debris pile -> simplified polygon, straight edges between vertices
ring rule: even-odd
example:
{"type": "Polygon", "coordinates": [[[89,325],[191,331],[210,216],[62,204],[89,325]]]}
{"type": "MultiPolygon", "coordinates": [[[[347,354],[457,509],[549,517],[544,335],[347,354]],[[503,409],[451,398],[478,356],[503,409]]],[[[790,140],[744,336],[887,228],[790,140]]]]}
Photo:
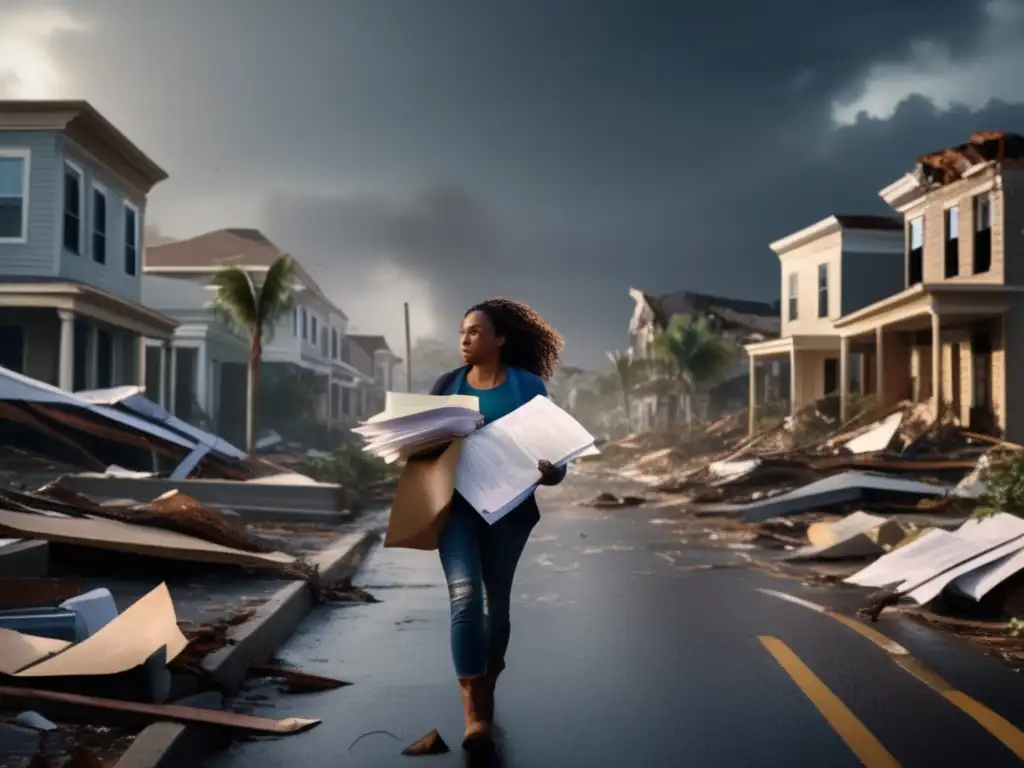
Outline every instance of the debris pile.
{"type": "MultiPolygon", "coordinates": [[[[620,475],[646,481],[659,496],[658,507],[672,505],[693,518],[715,519],[730,530],[747,528],[750,541],[785,551],[784,564],[815,563],[815,571],[857,586],[884,589],[873,608],[905,599],[921,605],[950,594],[977,602],[1018,573],[1024,574],[1024,519],[1004,513],[977,518],[986,489],[986,471],[1022,454],[1023,446],[961,428],[949,414],[935,420],[928,405],[905,403],[884,409],[867,410],[837,429],[826,428],[839,422],[828,403],[819,403],[791,419],[747,437],[745,412],[713,424],[693,440],[665,435],[634,435],[603,449],[620,475]],[[714,450],[699,456],[710,445],[714,450]]],[[[595,506],[623,506],[619,498],[605,493],[585,503],[595,506]]]]}

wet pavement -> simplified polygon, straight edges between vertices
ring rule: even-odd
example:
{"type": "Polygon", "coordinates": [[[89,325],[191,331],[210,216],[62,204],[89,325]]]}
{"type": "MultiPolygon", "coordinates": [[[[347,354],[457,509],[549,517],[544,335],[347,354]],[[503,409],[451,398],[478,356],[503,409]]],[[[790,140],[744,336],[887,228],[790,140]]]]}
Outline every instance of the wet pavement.
{"type": "MultiPolygon", "coordinates": [[[[542,496],[543,517],[523,558],[515,586],[508,668],[499,685],[497,730],[501,765],[516,768],[572,766],[997,766],[1021,764],[1006,743],[1024,736],[1011,725],[1024,726],[1024,688],[1018,676],[1001,663],[954,639],[900,617],[884,618],[876,626],[952,686],[1010,721],[990,726],[995,736],[962,709],[964,697],[941,695],[901,668],[885,650],[830,616],[758,591],[766,588],[835,607],[856,602],[852,594],[833,588],[811,587],[748,566],[749,553],[682,540],[686,529],[657,509],[594,510],[571,506],[569,501],[594,495],[588,481],[575,479],[542,496]]],[[[298,737],[240,743],[204,765],[321,768],[467,764],[459,746],[461,710],[449,655],[447,594],[436,554],[378,549],[357,580],[383,602],[318,609],[280,655],[287,664],[309,672],[339,677],[354,685],[322,694],[286,696],[252,703],[258,715],[320,717],[323,725],[298,737]],[[401,749],[435,727],[453,749],[449,755],[416,758],[400,756],[401,749]]]]}

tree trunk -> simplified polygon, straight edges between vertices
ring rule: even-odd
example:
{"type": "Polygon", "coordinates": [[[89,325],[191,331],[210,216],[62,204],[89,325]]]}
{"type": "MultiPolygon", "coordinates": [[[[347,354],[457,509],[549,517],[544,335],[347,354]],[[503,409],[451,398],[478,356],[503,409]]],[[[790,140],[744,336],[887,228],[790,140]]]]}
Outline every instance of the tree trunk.
{"type": "Polygon", "coordinates": [[[628,393],[624,388],[622,393],[627,426],[630,434],[633,434],[633,428],[631,415],[630,400],[628,393]]]}
{"type": "Polygon", "coordinates": [[[262,351],[260,330],[255,330],[252,336],[248,366],[247,387],[246,436],[246,449],[249,454],[253,454],[255,450],[258,408],[260,368],[262,351]]]}

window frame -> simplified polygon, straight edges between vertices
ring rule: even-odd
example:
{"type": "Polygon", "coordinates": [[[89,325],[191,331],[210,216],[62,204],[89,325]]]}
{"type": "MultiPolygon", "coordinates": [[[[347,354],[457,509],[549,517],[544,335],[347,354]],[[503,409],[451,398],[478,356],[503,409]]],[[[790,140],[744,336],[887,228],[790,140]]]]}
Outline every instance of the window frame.
{"type": "Polygon", "coordinates": [[[959,213],[960,205],[957,203],[946,208],[943,213],[944,277],[948,279],[959,276],[960,272],[959,265],[959,254],[960,230],[959,213]],[[951,223],[955,218],[956,224],[956,235],[951,237],[951,223]]]}
{"type": "Polygon", "coordinates": [[[24,244],[28,241],[30,193],[32,150],[25,148],[0,148],[0,158],[22,160],[22,180],[21,199],[22,203],[21,218],[21,228],[20,235],[16,237],[0,237],[0,244],[24,244]]]}
{"type": "Polygon", "coordinates": [[[122,252],[124,259],[123,267],[126,274],[133,277],[141,275],[141,243],[142,221],[140,208],[128,200],[123,200],[124,222],[122,244],[122,252]],[[128,233],[128,213],[133,214],[135,223],[134,242],[130,244],[127,239],[128,233]],[[128,269],[128,255],[129,245],[134,249],[133,271],[128,269]]]}
{"type": "Polygon", "coordinates": [[[985,191],[972,196],[972,212],[973,216],[972,227],[972,274],[986,274],[992,270],[992,255],[993,203],[991,191],[985,191]],[[979,269],[979,241],[987,232],[987,264],[984,269],[979,269]],[[979,226],[981,219],[979,215],[979,209],[984,205],[987,212],[987,221],[984,229],[979,226]]]}
{"type": "Polygon", "coordinates": [[[61,179],[61,241],[62,251],[77,256],[82,256],[85,237],[85,176],[83,168],[68,158],[63,159],[63,173],[61,179]],[[67,242],[67,235],[68,217],[71,212],[68,210],[67,179],[69,172],[77,178],[78,190],[78,207],[77,216],[78,232],[77,251],[69,248],[67,242]]]}
{"type": "Polygon", "coordinates": [[[925,227],[925,218],[923,213],[906,221],[906,234],[905,279],[907,288],[923,283],[924,271],[925,227]],[[913,247],[913,235],[915,222],[920,224],[920,244],[917,248],[913,247]],[[919,267],[916,281],[913,278],[912,262],[915,251],[919,252],[919,267]]]}
{"type": "Polygon", "coordinates": [[[798,299],[799,283],[798,272],[792,272],[788,274],[787,305],[787,319],[789,323],[798,320],[798,299]]]}
{"type": "Polygon", "coordinates": [[[827,319],[829,315],[829,262],[823,262],[818,265],[818,319],[827,319]]]}
{"type": "Polygon", "coordinates": [[[108,248],[110,215],[109,191],[102,185],[93,181],[92,188],[90,219],[90,253],[92,260],[96,263],[106,265],[108,248]],[[96,215],[98,209],[97,202],[97,197],[103,197],[104,219],[102,236],[103,242],[102,258],[97,258],[96,242],[98,233],[96,215]]]}

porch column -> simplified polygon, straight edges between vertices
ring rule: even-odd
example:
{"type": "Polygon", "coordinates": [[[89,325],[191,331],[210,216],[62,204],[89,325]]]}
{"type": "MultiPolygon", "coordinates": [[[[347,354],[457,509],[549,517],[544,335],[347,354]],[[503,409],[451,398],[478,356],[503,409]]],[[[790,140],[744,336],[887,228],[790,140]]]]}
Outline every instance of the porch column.
{"type": "Polygon", "coordinates": [[[111,345],[111,369],[107,373],[112,387],[122,386],[125,367],[124,361],[125,345],[121,331],[110,329],[111,345]]]}
{"type": "Polygon", "coordinates": [[[87,327],[87,347],[86,351],[87,357],[86,384],[86,389],[95,389],[98,385],[98,363],[99,359],[98,352],[98,327],[93,323],[89,323],[87,327]]]}
{"type": "Polygon", "coordinates": [[[942,413],[943,398],[942,377],[942,358],[941,325],[939,313],[932,311],[931,318],[932,344],[931,350],[933,409],[934,418],[939,419],[942,413]]]}
{"type": "Polygon", "coordinates": [[[199,346],[197,352],[196,369],[195,398],[203,412],[208,416],[212,416],[209,400],[209,367],[208,363],[209,349],[206,341],[202,341],[199,346]]]}
{"type": "Polygon", "coordinates": [[[849,372],[848,369],[849,345],[849,339],[843,335],[840,339],[839,372],[840,419],[840,423],[845,423],[848,419],[849,372]]]}
{"type": "Polygon", "coordinates": [[[876,368],[875,372],[876,382],[875,390],[877,402],[879,406],[883,406],[887,404],[884,383],[885,383],[884,362],[885,353],[884,342],[885,335],[883,326],[878,326],[875,331],[876,341],[876,368]]]}
{"type": "Polygon", "coordinates": [[[177,363],[177,347],[171,344],[168,351],[169,357],[168,401],[165,407],[172,415],[176,415],[176,385],[177,363]]]}
{"type": "Polygon", "coordinates": [[[749,369],[749,387],[748,410],[748,434],[753,436],[756,426],[757,383],[756,370],[756,359],[754,355],[748,353],[749,369]]]}
{"type": "Polygon", "coordinates": [[[168,405],[167,394],[168,386],[169,344],[168,340],[161,340],[160,348],[159,371],[159,384],[158,401],[159,405],[169,411],[168,405]]]}
{"type": "Polygon", "coordinates": [[[147,380],[147,358],[146,349],[147,351],[146,336],[143,334],[138,334],[136,348],[136,384],[141,387],[145,387],[147,380]]]}
{"type": "Polygon", "coordinates": [[[797,389],[797,374],[795,341],[789,352],[789,363],[790,367],[789,376],[789,387],[790,415],[791,419],[796,413],[797,407],[796,401],[797,389]]]}
{"type": "Polygon", "coordinates": [[[70,310],[58,310],[60,322],[59,367],[58,384],[61,389],[69,392],[73,391],[74,381],[74,331],[75,313],[70,310]]]}

